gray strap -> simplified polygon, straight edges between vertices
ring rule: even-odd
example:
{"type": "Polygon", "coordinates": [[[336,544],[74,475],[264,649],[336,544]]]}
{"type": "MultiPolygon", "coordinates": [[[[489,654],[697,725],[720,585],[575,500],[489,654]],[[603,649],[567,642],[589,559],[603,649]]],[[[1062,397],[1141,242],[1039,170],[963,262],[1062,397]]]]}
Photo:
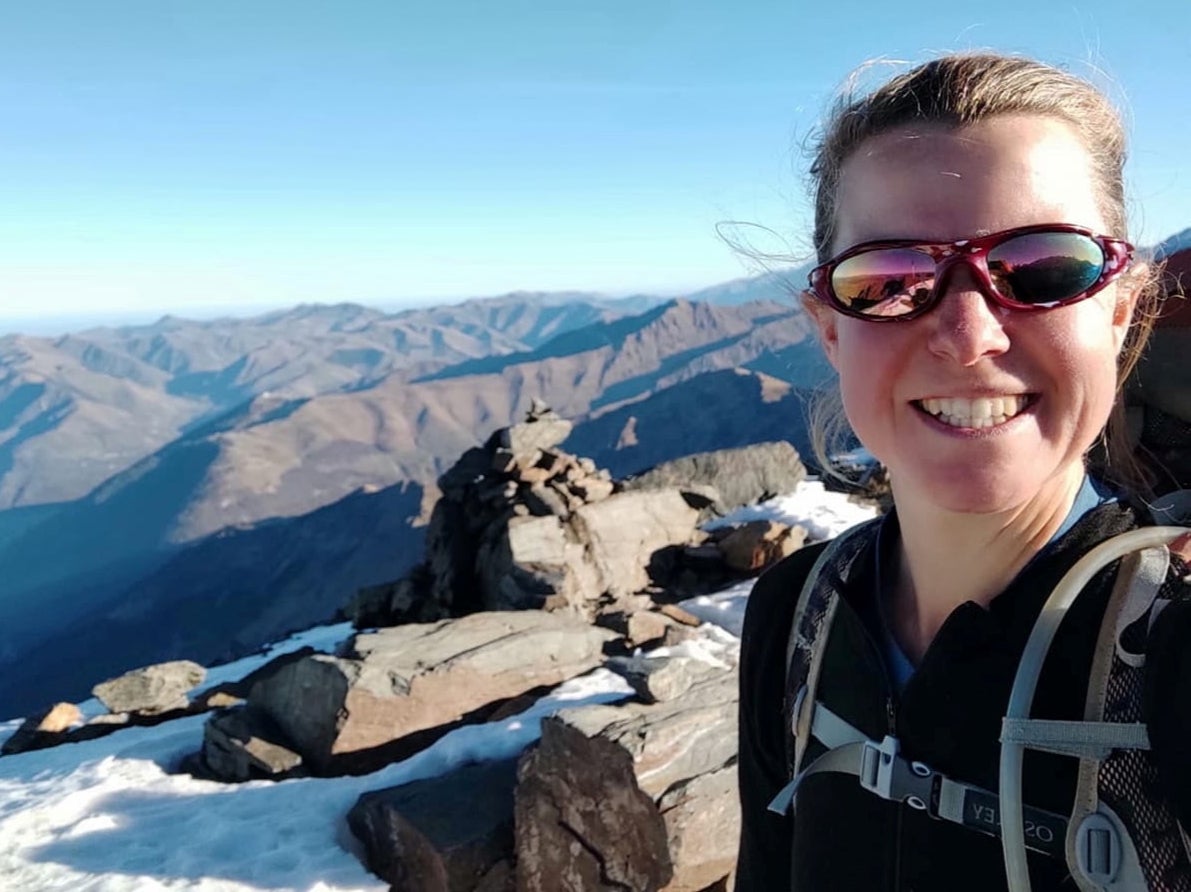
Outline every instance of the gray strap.
{"type": "Polygon", "coordinates": [[[845,720],[841,718],[820,702],[816,702],[813,707],[814,711],[811,726],[811,734],[820,741],[829,749],[835,749],[849,744],[863,742],[868,739],[864,734],[845,720]]]}
{"type": "Polygon", "coordinates": [[[1142,723],[1091,722],[1010,718],[1006,717],[1002,721],[1001,744],[1008,743],[1056,754],[1101,760],[1107,757],[1113,750],[1126,749],[1150,750],[1147,727],[1142,723]]]}
{"type": "Polygon", "coordinates": [[[1114,632],[1115,653],[1120,660],[1132,668],[1143,668],[1146,654],[1129,652],[1121,646],[1121,637],[1126,628],[1151,612],[1160,590],[1165,581],[1170,562],[1170,553],[1166,547],[1144,549],[1139,552],[1136,568],[1133,573],[1125,599],[1117,614],[1114,632]]]}
{"type": "MultiPolygon", "coordinates": [[[[808,709],[813,712],[812,726],[816,737],[830,748],[813,761],[779,792],[769,806],[770,810],[783,815],[793,811],[798,791],[807,778],[820,774],[833,773],[856,777],[861,787],[889,801],[906,804],[931,816],[996,836],[1000,835],[1000,810],[997,796],[981,788],[950,779],[921,763],[909,761],[900,755],[898,739],[888,736],[880,743],[865,738],[859,730],[819,702],[808,709]]],[[[1066,817],[1026,806],[1027,847],[1060,859],[1064,858],[1063,847],[1067,824],[1066,817]]]]}

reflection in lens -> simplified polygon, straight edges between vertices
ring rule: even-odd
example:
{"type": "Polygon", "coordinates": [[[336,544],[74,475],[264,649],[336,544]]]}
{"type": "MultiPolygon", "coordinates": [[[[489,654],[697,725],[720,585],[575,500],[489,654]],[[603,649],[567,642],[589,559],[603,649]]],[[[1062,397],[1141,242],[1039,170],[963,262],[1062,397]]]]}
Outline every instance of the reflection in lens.
{"type": "Polygon", "coordinates": [[[876,249],[846,259],[836,266],[831,279],[832,291],[842,305],[855,312],[877,316],[900,316],[913,311],[928,299],[934,285],[935,265],[933,258],[927,254],[910,249],[876,249]]]}
{"type": "Polygon", "coordinates": [[[1024,304],[1041,305],[1059,302],[1081,294],[1093,286],[1102,274],[1105,258],[1100,246],[1089,237],[1076,233],[1035,233],[1012,238],[992,249],[987,258],[989,271],[999,292],[1007,298],[1024,304]]]}

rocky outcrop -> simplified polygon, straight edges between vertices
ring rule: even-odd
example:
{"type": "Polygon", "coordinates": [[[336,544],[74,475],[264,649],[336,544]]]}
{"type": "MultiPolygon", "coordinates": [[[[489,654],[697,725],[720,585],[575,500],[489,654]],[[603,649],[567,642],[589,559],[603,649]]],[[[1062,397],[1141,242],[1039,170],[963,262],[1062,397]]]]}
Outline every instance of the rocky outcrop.
{"type": "Polygon", "coordinates": [[[496,432],[485,446],[469,450],[439,481],[442,494],[428,525],[425,560],[403,580],[362,590],[345,611],[359,627],[429,620],[481,610],[531,609],[561,610],[591,620],[636,610],[647,604],[636,597],[647,592],[687,596],[757,573],[801,544],[803,533],[772,524],[727,539],[730,529],[706,534],[696,529],[699,522],[773,494],[793,490],[806,473],[797,453],[788,443],[772,443],[699,455],[666,464],[620,483],[589,460],[559,450],[571,424],[538,402],[523,423],[496,432]]]}
{"type": "Polygon", "coordinates": [[[552,686],[592,669],[601,662],[603,646],[614,634],[565,615],[534,611],[473,614],[460,619],[429,624],[413,624],[357,635],[345,656],[318,654],[287,664],[252,688],[247,706],[271,718],[287,742],[318,773],[363,773],[426,745],[426,734],[440,735],[457,722],[534,689],[552,686]]]}

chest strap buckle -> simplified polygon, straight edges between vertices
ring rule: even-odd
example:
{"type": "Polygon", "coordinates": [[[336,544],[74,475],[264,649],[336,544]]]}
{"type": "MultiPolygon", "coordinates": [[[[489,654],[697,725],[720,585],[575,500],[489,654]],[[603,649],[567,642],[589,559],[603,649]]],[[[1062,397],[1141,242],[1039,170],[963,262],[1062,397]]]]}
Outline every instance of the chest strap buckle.
{"type": "Polygon", "coordinates": [[[866,739],[862,746],[859,780],[862,787],[887,800],[906,803],[913,808],[937,815],[937,780],[940,776],[923,763],[907,761],[899,755],[900,744],[896,737],[888,735],[879,743],[866,739]]]}

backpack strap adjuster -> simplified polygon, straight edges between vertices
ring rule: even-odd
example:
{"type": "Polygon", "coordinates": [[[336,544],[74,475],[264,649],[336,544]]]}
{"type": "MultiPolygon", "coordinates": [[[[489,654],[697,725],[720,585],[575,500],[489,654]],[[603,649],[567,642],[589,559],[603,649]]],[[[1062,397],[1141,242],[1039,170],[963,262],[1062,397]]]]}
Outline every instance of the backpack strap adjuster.
{"type": "Polygon", "coordinates": [[[900,744],[896,737],[887,734],[880,744],[867,739],[862,744],[859,779],[859,785],[884,799],[897,802],[904,802],[919,811],[930,811],[932,800],[936,801],[936,773],[922,762],[911,762],[899,756],[900,744]]]}

